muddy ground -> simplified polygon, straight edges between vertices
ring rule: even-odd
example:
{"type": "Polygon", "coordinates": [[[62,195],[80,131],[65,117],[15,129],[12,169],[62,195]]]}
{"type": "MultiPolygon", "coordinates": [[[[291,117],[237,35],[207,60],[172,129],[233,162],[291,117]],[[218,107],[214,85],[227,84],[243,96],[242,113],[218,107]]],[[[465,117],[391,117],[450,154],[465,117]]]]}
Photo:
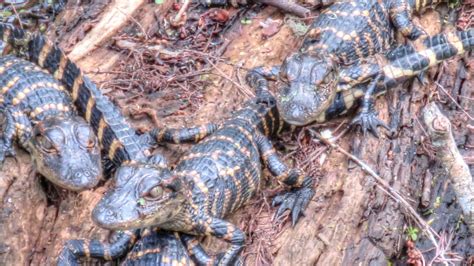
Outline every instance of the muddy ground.
{"type": "MultiPolygon", "coordinates": [[[[230,218],[247,232],[247,244],[243,256],[247,265],[356,265],[370,265],[404,264],[408,262],[407,241],[410,237],[429,263],[440,252],[460,263],[471,264],[474,251],[473,237],[468,233],[445,172],[434,159],[420,117],[420,110],[429,101],[436,101],[452,121],[457,144],[474,174],[474,76],[474,56],[451,60],[430,72],[430,84],[424,87],[416,81],[396,88],[377,101],[378,115],[395,128],[396,134],[390,138],[384,135],[379,139],[363,137],[354,132],[344,133],[337,142],[344,150],[353,151],[362,144],[359,157],[375,170],[393,187],[401,192],[440,235],[441,250],[433,250],[432,245],[398,204],[377,188],[375,181],[344,155],[328,148],[310,137],[307,128],[283,135],[276,144],[288,163],[298,165],[316,178],[316,194],[299,223],[293,229],[288,220],[272,221],[274,210],[269,203],[276,190],[265,185],[254,201],[230,218]]],[[[176,127],[203,124],[209,121],[221,121],[252,95],[244,80],[246,69],[261,65],[276,65],[297,48],[303,38],[294,32],[301,28],[301,21],[289,19],[273,7],[254,7],[249,10],[227,9],[229,13],[217,10],[214,16],[223,21],[226,26],[215,47],[206,50],[198,62],[205,71],[195,79],[164,82],[166,69],[160,69],[146,60],[149,56],[141,48],[162,44],[153,37],[160,25],[156,22],[171,9],[179,9],[170,0],[161,4],[143,3],[122,28],[76,61],[79,65],[123,111],[138,129],[145,130],[155,125],[176,127]],[[226,14],[235,20],[221,18],[226,14]],[[144,57],[146,62],[136,61],[144,57]],[[262,27],[262,23],[272,27],[262,27]]],[[[17,159],[9,158],[0,174],[0,197],[3,205],[0,211],[0,265],[53,265],[65,240],[73,238],[94,238],[106,240],[110,233],[93,225],[89,213],[106,189],[108,182],[94,190],[76,193],[59,190],[36,175],[28,155],[19,149],[17,159]]],[[[59,43],[66,52],[77,54],[74,48],[92,32],[116,1],[93,1],[70,1],[49,28],[48,35],[59,43]]],[[[468,22],[458,21],[450,8],[427,11],[418,22],[430,33],[436,33],[449,26],[468,22]]],[[[329,128],[336,135],[346,129],[349,118],[343,118],[326,124],[310,127],[319,130],[329,128]]],[[[176,161],[187,146],[166,145],[158,149],[169,156],[170,161],[176,161]]],[[[210,250],[218,251],[223,247],[220,241],[206,238],[205,242],[210,250]]],[[[473,6],[466,2],[464,12],[473,6]]],[[[416,256],[410,255],[414,261],[421,262],[416,256]]]]}

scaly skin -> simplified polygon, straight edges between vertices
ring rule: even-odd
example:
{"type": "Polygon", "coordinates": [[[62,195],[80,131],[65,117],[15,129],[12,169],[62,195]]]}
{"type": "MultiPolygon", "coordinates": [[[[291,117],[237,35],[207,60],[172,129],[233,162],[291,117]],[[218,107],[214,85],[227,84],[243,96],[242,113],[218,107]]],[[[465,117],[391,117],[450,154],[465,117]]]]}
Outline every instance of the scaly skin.
{"type": "MultiPolygon", "coordinates": [[[[211,133],[200,142],[192,147],[190,151],[182,157],[174,170],[159,169],[150,164],[149,168],[154,169],[155,174],[147,176],[133,163],[121,168],[114,187],[109,191],[94,209],[92,218],[99,226],[110,229],[129,229],[155,226],[167,230],[187,233],[184,237],[195,260],[200,264],[216,264],[225,265],[236,262],[245,242],[245,234],[237,227],[223,218],[242,206],[255,194],[259,187],[262,171],[261,158],[279,182],[288,186],[292,190],[275,198],[274,204],[282,204],[276,215],[280,215],[287,209],[291,210],[294,224],[314,193],[312,186],[312,179],[303,175],[299,170],[289,168],[279,159],[268,138],[283,129],[285,125],[280,119],[274,102],[267,90],[265,80],[252,79],[259,87],[259,98],[248,103],[220,126],[215,132],[211,133]],[[207,256],[194,238],[188,235],[211,235],[229,242],[232,246],[224,253],[214,257],[207,256]]],[[[157,137],[158,141],[162,139],[158,130],[150,133],[157,137]]]]}
{"type": "MultiPolygon", "coordinates": [[[[293,125],[305,125],[312,122],[329,107],[334,99],[335,79],[338,75],[338,69],[356,62],[361,59],[382,53],[390,48],[394,41],[394,31],[397,30],[410,39],[414,40],[424,35],[424,31],[412,24],[411,17],[413,11],[419,11],[437,1],[407,0],[358,0],[354,1],[337,1],[325,9],[314,21],[299,51],[287,57],[281,67],[278,77],[265,72],[261,68],[254,71],[270,78],[278,78],[279,94],[277,98],[278,109],[284,120],[293,125]]],[[[362,128],[368,128],[367,124],[361,123],[362,128]]],[[[361,108],[360,113],[364,114],[361,108]]]]}
{"type": "MultiPolygon", "coordinates": [[[[102,153],[108,162],[106,172],[116,168],[119,173],[122,165],[133,163],[137,165],[144,164],[142,168],[144,175],[150,175],[147,165],[152,163],[154,167],[166,167],[166,160],[159,154],[149,157],[149,146],[145,135],[142,139],[127,122],[120,112],[100,91],[90,79],[83,75],[80,69],[62,53],[62,51],[43,36],[29,33],[6,24],[0,23],[0,37],[5,43],[7,52],[15,53],[38,65],[53,75],[56,79],[61,81],[65,87],[62,92],[71,94],[72,100],[87,123],[81,120],[86,126],[88,122],[97,134],[102,153]]],[[[58,265],[77,265],[78,257],[95,258],[106,260],[114,260],[125,255],[139,237],[139,230],[118,233],[114,242],[108,245],[96,240],[71,240],[67,242],[58,259],[58,265]]],[[[205,135],[207,130],[213,130],[213,125],[203,127],[178,130],[168,129],[161,129],[162,141],[179,142],[199,139],[199,135],[205,135]]],[[[163,238],[159,243],[163,247],[169,242],[170,247],[163,252],[155,254],[156,259],[166,260],[167,258],[173,261],[176,257],[181,261],[185,260],[190,264],[190,258],[165,252],[169,251],[183,249],[184,246],[179,247],[176,241],[171,241],[173,234],[162,232],[163,238]]],[[[140,257],[131,260],[135,263],[140,263],[140,257]]],[[[146,261],[150,257],[144,257],[146,261]]],[[[96,161],[100,162],[99,157],[96,161]]]]}
{"type": "MultiPolygon", "coordinates": [[[[346,113],[357,105],[362,99],[362,112],[367,114],[367,116],[359,116],[358,119],[364,119],[373,114],[371,106],[363,103],[374,102],[374,97],[384,93],[389,89],[411,78],[416,77],[441,62],[462,54],[474,48],[474,29],[468,29],[470,30],[445,33],[419,39],[415,43],[408,45],[403,45],[391,50],[386,55],[371,58],[340,70],[336,87],[332,92],[330,105],[321,112],[313,120],[319,123],[324,122],[335,117],[346,113]],[[367,90],[371,90],[368,99],[367,97],[367,90]]],[[[367,123],[371,131],[378,137],[377,127],[384,124],[375,117],[371,117],[367,123]]]]}
{"type": "Polygon", "coordinates": [[[59,82],[32,63],[10,55],[0,58],[0,122],[2,119],[0,130],[0,166],[3,162],[6,155],[14,155],[13,142],[17,138],[20,145],[30,153],[37,171],[49,180],[60,187],[75,191],[80,191],[95,187],[98,183],[102,176],[102,170],[100,152],[96,136],[90,126],[77,113],[69,94],[59,82]]]}

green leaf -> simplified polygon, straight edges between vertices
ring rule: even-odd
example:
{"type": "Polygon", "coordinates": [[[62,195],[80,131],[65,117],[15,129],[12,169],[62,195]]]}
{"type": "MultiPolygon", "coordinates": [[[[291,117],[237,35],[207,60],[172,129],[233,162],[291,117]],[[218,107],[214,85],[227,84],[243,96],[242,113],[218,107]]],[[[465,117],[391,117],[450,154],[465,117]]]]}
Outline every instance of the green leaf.
{"type": "Polygon", "coordinates": [[[145,199],[143,198],[139,198],[138,200],[138,204],[142,206],[146,205],[145,204],[145,199]]]}
{"type": "Polygon", "coordinates": [[[14,14],[10,11],[5,10],[5,12],[4,10],[1,14],[2,17],[9,17],[13,15],[14,14]]]}
{"type": "Polygon", "coordinates": [[[164,0],[157,0],[153,1],[156,2],[154,3],[160,5],[164,3],[164,0]]]}
{"type": "Polygon", "coordinates": [[[244,18],[240,20],[241,24],[248,25],[252,23],[252,20],[248,18],[244,18]]]}

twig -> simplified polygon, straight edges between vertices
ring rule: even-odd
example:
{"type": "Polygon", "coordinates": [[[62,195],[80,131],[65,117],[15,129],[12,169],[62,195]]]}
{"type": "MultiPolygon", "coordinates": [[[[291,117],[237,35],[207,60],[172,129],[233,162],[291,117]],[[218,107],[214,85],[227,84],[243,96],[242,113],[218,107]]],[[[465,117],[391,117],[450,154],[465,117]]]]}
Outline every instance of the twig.
{"type": "Polygon", "coordinates": [[[260,2],[261,2],[268,5],[276,7],[290,13],[292,13],[300,17],[304,18],[309,16],[310,14],[310,10],[304,7],[294,3],[288,1],[276,0],[260,0],[260,2]]]}
{"type": "Polygon", "coordinates": [[[377,185],[381,190],[398,203],[407,211],[410,216],[412,216],[420,228],[423,228],[428,237],[435,247],[439,249],[439,245],[436,240],[440,238],[436,231],[434,231],[428,223],[424,221],[399,192],[393,188],[384,180],[370,167],[360,159],[348,152],[342,148],[337,144],[325,138],[318,133],[313,130],[309,129],[319,140],[347,156],[362,168],[362,170],[369,174],[371,176],[377,181],[377,185]]]}
{"type": "Polygon", "coordinates": [[[24,29],[23,24],[15,7],[13,3],[11,3],[11,6],[15,14],[15,15],[17,18],[19,22],[20,28],[23,29],[24,29]]]}
{"type": "Polygon", "coordinates": [[[473,117],[463,109],[463,107],[459,105],[455,99],[445,90],[443,86],[436,81],[435,83],[439,89],[441,89],[451,100],[460,110],[461,108],[461,110],[470,120],[474,120],[474,117],[473,117]]]}
{"type": "Polygon", "coordinates": [[[184,14],[188,8],[191,2],[190,0],[184,0],[184,2],[180,9],[174,18],[171,22],[172,25],[177,27],[178,26],[182,25],[182,18],[184,14]]]}
{"type": "MultiPolygon", "coordinates": [[[[205,59],[209,64],[213,66],[214,69],[218,72],[219,72],[219,75],[231,82],[246,96],[248,97],[252,97],[254,94],[250,91],[242,86],[236,82],[231,78],[227,75],[210,60],[209,59],[205,59]]],[[[214,73],[209,73],[212,74],[214,73]]]]}

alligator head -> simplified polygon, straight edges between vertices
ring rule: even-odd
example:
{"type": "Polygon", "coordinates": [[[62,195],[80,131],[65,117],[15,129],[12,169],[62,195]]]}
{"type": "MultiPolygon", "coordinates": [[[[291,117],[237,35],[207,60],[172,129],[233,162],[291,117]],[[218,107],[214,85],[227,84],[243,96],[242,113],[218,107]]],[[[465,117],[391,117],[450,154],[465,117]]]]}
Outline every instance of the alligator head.
{"type": "Polygon", "coordinates": [[[321,55],[317,56],[300,53],[296,53],[286,58],[280,69],[278,85],[279,89],[279,93],[277,97],[277,106],[280,113],[285,121],[291,124],[298,125],[305,125],[315,121],[325,110],[329,108],[335,97],[337,88],[337,74],[334,61],[329,57],[321,55]]]}
{"type": "Polygon", "coordinates": [[[75,191],[79,191],[92,188],[96,186],[102,177],[102,171],[100,150],[96,136],[91,128],[84,119],[77,117],[50,117],[34,125],[33,129],[32,136],[26,144],[29,151],[32,155],[33,161],[39,173],[58,186],[75,191]]]}
{"type": "Polygon", "coordinates": [[[185,198],[180,191],[181,184],[180,180],[172,177],[171,172],[167,169],[162,156],[158,154],[149,158],[148,162],[132,162],[123,164],[116,172],[114,179],[115,183],[112,188],[108,191],[95,207],[92,213],[92,218],[95,223],[101,227],[112,230],[119,230],[141,228],[166,223],[173,219],[182,209],[185,198]]]}

